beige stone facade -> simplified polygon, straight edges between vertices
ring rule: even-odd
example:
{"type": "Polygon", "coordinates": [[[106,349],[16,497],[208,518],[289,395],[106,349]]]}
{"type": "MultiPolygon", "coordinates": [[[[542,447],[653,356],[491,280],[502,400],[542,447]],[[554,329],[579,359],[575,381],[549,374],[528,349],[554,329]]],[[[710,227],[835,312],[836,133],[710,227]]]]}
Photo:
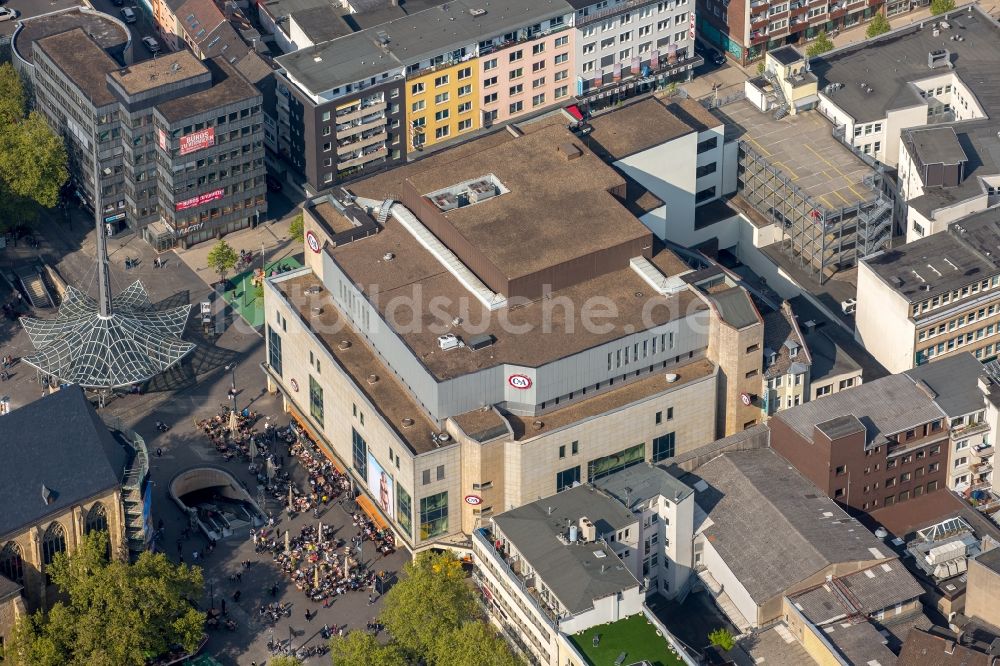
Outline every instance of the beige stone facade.
{"type": "Polygon", "coordinates": [[[75,552],[88,530],[106,524],[113,557],[124,558],[127,552],[124,534],[124,518],[119,488],[115,488],[102,495],[93,497],[57,514],[49,516],[33,525],[27,526],[16,532],[0,537],[0,573],[22,587],[21,593],[14,599],[0,600],[0,639],[7,637],[15,619],[24,611],[30,612],[50,606],[58,591],[46,581],[46,555],[60,551],[75,552]]]}
{"type": "Polygon", "coordinates": [[[738,329],[728,324],[717,313],[713,312],[710,333],[709,357],[715,359],[720,368],[718,406],[716,410],[718,437],[726,437],[753,426],[761,421],[761,407],[758,403],[761,389],[762,355],[764,325],[762,321],[738,329]]]}
{"type": "Polygon", "coordinates": [[[966,588],[965,615],[979,619],[994,626],[1000,626],[1000,549],[995,548],[973,559],[968,559],[968,579],[966,588]]]}

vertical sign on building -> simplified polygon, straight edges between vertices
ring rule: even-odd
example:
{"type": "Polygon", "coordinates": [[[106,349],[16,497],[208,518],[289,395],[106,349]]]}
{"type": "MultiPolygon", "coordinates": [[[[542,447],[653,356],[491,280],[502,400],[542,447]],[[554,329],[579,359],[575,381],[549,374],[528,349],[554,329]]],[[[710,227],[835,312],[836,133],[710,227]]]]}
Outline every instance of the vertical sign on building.
{"type": "Polygon", "coordinates": [[[696,23],[695,12],[692,11],[690,14],[689,27],[689,36],[692,41],[695,37],[696,27],[696,23]]]}
{"type": "Polygon", "coordinates": [[[166,134],[164,130],[160,128],[157,129],[159,146],[163,151],[167,151],[168,147],[167,139],[166,134]]]}

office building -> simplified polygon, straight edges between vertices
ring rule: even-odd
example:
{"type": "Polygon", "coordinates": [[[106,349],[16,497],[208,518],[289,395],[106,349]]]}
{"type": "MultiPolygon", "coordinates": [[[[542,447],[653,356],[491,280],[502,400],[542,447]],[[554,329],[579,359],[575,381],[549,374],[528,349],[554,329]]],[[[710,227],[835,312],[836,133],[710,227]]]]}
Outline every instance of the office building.
{"type": "Polygon", "coordinates": [[[269,387],[283,394],[286,407],[314,433],[327,451],[364,480],[371,469],[386,471],[395,487],[395,505],[382,511],[407,543],[416,548],[444,542],[468,543],[468,534],[490,516],[645,460],[656,462],[715,440],[716,430],[736,431],[759,422],[760,411],[739,398],[759,388],[763,327],[745,291],[723,275],[702,275],[667,250],[654,251],[651,233],[636,219],[627,181],[555,120],[524,125],[524,134],[497,133],[353,184],[348,199],[319,196],[305,207],[306,267],[268,279],[265,285],[269,387]],[[595,296],[611,299],[617,314],[607,327],[588,323],[595,296]]]}
{"type": "Polygon", "coordinates": [[[965,615],[976,618],[995,627],[1000,626],[1000,543],[993,548],[968,560],[968,589],[965,610],[965,615]]]}
{"type": "Polygon", "coordinates": [[[1000,262],[1000,218],[995,211],[987,211],[952,224],[946,231],[898,246],[862,261],[858,269],[857,307],[855,315],[856,336],[877,360],[893,373],[969,351],[980,361],[990,360],[1000,354],[1000,262]]]}
{"type": "Polygon", "coordinates": [[[67,139],[71,168],[89,205],[99,204],[110,234],[126,226],[141,232],[144,238],[160,251],[178,244],[190,245],[253,224],[266,210],[262,132],[261,94],[222,58],[202,63],[185,50],[124,68],[80,27],[36,40],[32,48],[33,80],[37,108],[57,132],[67,139]],[[101,189],[95,197],[95,164],[101,189]]]}

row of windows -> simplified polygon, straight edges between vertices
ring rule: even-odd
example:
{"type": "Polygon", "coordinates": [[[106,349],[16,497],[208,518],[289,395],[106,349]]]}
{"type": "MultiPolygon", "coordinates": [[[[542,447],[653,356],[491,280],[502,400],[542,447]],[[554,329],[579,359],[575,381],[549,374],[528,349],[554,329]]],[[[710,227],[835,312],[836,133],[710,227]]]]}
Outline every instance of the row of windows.
{"type": "MultiPolygon", "coordinates": [[[[901,502],[910,499],[911,495],[915,498],[924,494],[924,486],[922,485],[901,492],[897,495],[891,495],[884,497],[883,506],[893,506],[897,501],[901,502]]],[[[876,499],[869,502],[864,503],[863,510],[876,509],[879,505],[879,501],[876,499]]],[[[926,492],[932,492],[938,489],[938,481],[930,481],[926,486],[926,492]]]]}
{"type": "Polygon", "coordinates": [[[940,295],[919,303],[914,304],[911,308],[911,316],[926,312],[984,291],[1000,286],[1000,275],[998,275],[944,294],[940,295]]]}
{"type": "MultiPolygon", "coordinates": [[[[949,353],[953,350],[969,345],[988,336],[992,336],[997,331],[997,327],[994,323],[990,325],[962,334],[924,350],[923,354],[928,358],[943,354],[949,353]]],[[[992,343],[990,349],[988,353],[992,353],[992,343]]]]}
{"type": "MultiPolygon", "coordinates": [[[[12,541],[6,544],[0,552],[0,575],[20,585],[24,585],[25,579],[24,574],[25,570],[22,552],[19,545],[12,541]]],[[[47,566],[54,561],[56,554],[66,551],[66,537],[64,528],[60,523],[54,522],[45,530],[41,541],[43,564],[47,566]]],[[[84,529],[86,534],[102,531],[108,532],[108,519],[106,509],[102,503],[97,502],[90,508],[85,519],[84,529]]]]}
{"type": "Polygon", "coordinates": [[[954,330],[998,313],[998,307],[995,303],[987,307],[983,307],[974,312],[970,312],[966,315],[961,316],[936,326],[932,326],[919,332],[918,337],[919,341],[954,330]]]}

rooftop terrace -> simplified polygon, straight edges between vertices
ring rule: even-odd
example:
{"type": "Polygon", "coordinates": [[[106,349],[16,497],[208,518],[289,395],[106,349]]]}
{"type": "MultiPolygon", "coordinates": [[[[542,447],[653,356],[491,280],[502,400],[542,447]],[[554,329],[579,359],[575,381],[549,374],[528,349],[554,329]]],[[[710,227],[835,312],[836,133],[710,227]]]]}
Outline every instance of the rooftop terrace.
{"type": "Polygon", "coordinates": [[[602,666],[615,663],[620,654],[626,654],[623,664],[633,664],[647,662],[653,666],[681,666],[685,663],[652,623],[642,613],[604,625],[600,625],[571,636],[570,639],[578,650],[585,656],[591,666],[602,666]]]}

